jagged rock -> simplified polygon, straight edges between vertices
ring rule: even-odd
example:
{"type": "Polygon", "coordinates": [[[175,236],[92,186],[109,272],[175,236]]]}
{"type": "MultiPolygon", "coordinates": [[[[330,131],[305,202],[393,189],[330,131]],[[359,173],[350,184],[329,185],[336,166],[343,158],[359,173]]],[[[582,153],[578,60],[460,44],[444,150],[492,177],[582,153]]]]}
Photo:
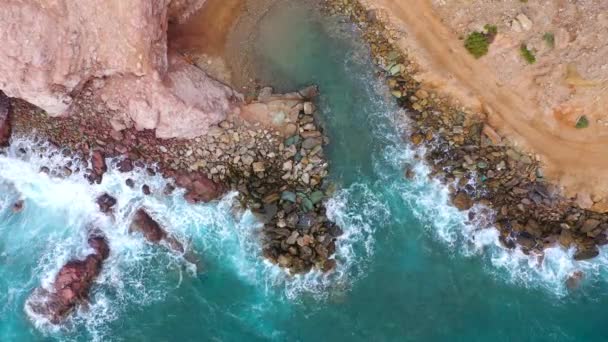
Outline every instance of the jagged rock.
{"type": "Polygon", "coordinates": [[[129,229],[132,232],[138,232],[142,233],[145,238],[149,241],[153,243],[158,243],[167,237],[167,234],[165,230],[161,228],[159,224],[153,219],[150,216],[144,209],[139,209],[135,214],[129,229]]]}
{"type": "Polygon", "coordinates": [[[68,262],[61,268],[56,276],[51,289],[37,288],[27,300],[26,305],[31,311],[46,318],[53,324],[60,324],[77,305],[86,301],[89,293],[94,281],[100,273],[103,261],[107,259],[110,253],[110,249],[107,242],[103,236],[89,236],[88,244],[96,252],[88,255],[84,260],[72,260],[68,262]]]}
{"type": "Polygon", "coordinates": [[[104,193],[104,194],[98,197],[96,201],[99,207],[101,212],[106,213],[106,214],[111,212],[118,201],[113,197],[106,193],[104,193]]]}
{"type": "Polygon", "coordinates": [[[191,137],[204,134],[211,125],[222,120],[241,103],[242,97],[231,89],[212,79],[199,69],[187,63],[182,56],[167,53],[167,31],[168,17],[181,17],[180,11],[190,12],[205,0],[93,0],[85,2],[66,0],[24,0],[5,4],[0,15],[0,36],[6,38],[0,51],[0,84],[8,96],[24,99],[53,115],[68,114],[75,99],[83,97],[82,88],[93,79],[97,81],[91,89],[97,96],[89,97],[94,101],[102,101],[118,114],[111,122],[116,131],[135,125],[139,129],[156,129],[158,137],[191,137]]]}

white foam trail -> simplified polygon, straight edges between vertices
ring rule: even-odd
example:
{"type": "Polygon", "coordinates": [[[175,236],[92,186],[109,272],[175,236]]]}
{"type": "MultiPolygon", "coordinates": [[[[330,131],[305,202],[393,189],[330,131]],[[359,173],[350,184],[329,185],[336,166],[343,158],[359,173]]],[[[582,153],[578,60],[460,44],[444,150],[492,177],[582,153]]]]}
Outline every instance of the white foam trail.
{"type": "Polygon", "coordinates": [[[596,278],[604,278],[608,272],[608,251],[603,247],[598,257],[588,261],[576,261],[572,258],[574,249],[566,250],[559,246],[546,249],[543,257],[536,255],[526,255],[518,248],[511,250],[503,247],[499,240],[498,230],[493,226],[485,228],[491,220],[492,211],[479,205],[470,210],[478,213],[483,211],[484,216],[478,214],[473,222],[468,221],[468,212],[460,212],[450,204],[448,188],[437,181],[430,181],[428,177],[430,170],[424,163],[417,160],[413,157],[424,153],[405,148],[405,152],[393,158],[396,166],[401,167],[406,162],[415,163],[416,178],[409,183],[401,181],[393,184],[394,191],[399,192],[417,218],[425,225],[431,234],[451,248],[453,252],[458,253],[466,257],[480,257],[486,259],[491,267],[487,267],[488,272],[508,282],[529,288],[540,288],[560,298],[569,294],[565,281],[574,271],[584,271],[585,279],[596,278]]]}

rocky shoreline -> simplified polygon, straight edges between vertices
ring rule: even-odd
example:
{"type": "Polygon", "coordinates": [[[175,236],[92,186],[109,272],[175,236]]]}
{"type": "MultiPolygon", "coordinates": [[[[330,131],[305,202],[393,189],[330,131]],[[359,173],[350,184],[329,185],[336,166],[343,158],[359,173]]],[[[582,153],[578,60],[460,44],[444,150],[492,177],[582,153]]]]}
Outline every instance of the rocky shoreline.
{"type": "MultiPolygon", "coordinates": [[[[47,140],[59,148],[64,155],[80,162],[43,166],[39,171],[61,179],[79,171],[90,183],[101,183],[105,173],[114,168],[121,172],[129,172],[137,168],[145,169],[149,175],[161,174],[168,182],[164,189],[156,189],[147,184],[139,184],[131,178],[126,179],[126,186],[140,189],[143,195],[169,195],[177,186],[185,189],[184,199],[191,203],[208,202],[219,198],[229,191],[238,191],[238,208],[250,209],[264,225],[259,236],[262,256],[292,274],[305,273],[315,269],[329,273],[337,266],[334,257],[337,239],[342,233],[341,229],[327,219],[323,202],[336,188],[327,179],[329,165],[322,147],[329,142],[315,118],[316,111],[313,99],[318,93],[317,87],[309,87],[296,93],[277,95],[269,88],[260,89],[258,99],[253,102],[266,110],[291,106],[286,118],[276,127],[260,121],[249,122],[237,116],[211,128],[209,134],[190,140],[165,140],[156,138],[153,131],[113,130],[109,122],[113,114],[98,106],[94,108],[85,100],[79,103],[74,115],[60,118],[50,117],[43,111],[21,100],[2,98],[6,103],[1,107],[4,120],[0,120],[2,131],[13,132],[13,137],[34,136],[38,141],[47,140]]],[[[86,303],[87,295],[102,266],[102,259],[90,255],[85,261],[74,260],[65,265],[57,276],[53,292],[41,289],[32,295],[30,308],[37,314],[46,316],[51,323],[60,323],[79,303],[86,303]]],[[[198,266],[197,252],[184,249],[184,243],[172,236],[151,217],[142,206],[135,214],[129,231],[139,233],[152,244],[160,244],[198,266]]],[[[100,211],[111,216],[117,201],[114,194],[105,193],[96,200],[100,211]]],[[[20,152],[24,157],[29,153],[43,153],[45,148],[32,147],[20,152]]]]}
{"type": "MultiPolygon", "coordinates": [[[[101,106],[92,107],[95,100],[84,97],[72,116],[57,118],[48,116],[45,112],[19,100],[13,100],[13,132],[18,135],[34,135],[44,137],[59,146],[68,148],[83,161],[91,157],[88,173],[90,182],[100,182],[106,170],[114,165],[123,173],[145,165],[149,174],[160,173],[178,187],[186,189],[185,199],[191,203],[206,202],[219,198],[229,190],[238,191],[241,207],[251,209],[264,225],[261,236],[263,254],[269,261],[287,269],[293,274],[307,272],[314,267],[328,273],[335,268],[335,241],[342,231],[325,217],[323,200],[335,190],[327,178],[329,165],[322,148],[328,142],[316,120],[313,99],[318,93],[317,87],[309,87],[297,93],[285,94],[272,94],[272,88],[259,89],[259,96],[253,103],[268,106],[292,106],[288,117],[275,127],[256,117],[248,121],[236,116],[211,128],[207,135],[188,140],[157,139],[152,131],[137,131],[133,128],[115,132],[109,122],[113,114],[101,106]]],[[[140,188],[143,193],[170,193],[173,189],[152,189],[146,184],[136,184],[129,178],[126,185],[140,188]]],[[[54,175],[73,172],[67,165],[63,170],[40,170],[54,175]]]]}
{"type": "MultiPolygon", "coordinates": [[[[483,114],[470,112],[457,107],[452,100],[430,90],[412,77],[418,69],[414,60],[395,47],[396,35],[374,10],[368,10],[359,0],[326,0],[325,7],[329,15],[345,15],[362,30],[364,38],[370,45],[374,60],[380,68],[395,99],[404,110],[411,132],[405,138],[414,146],[424,146],[426,152],[423,157],[432,170],[431,176],[449,187],[453,205],[462,210],[468,210],[469,220],[484,224],[480,228],[496,227],[500,233],[500,240],[506,248],[520,247],[524,252],[542,256],[544,249],[558,244],[566,248],[576,247],[574,259],[581,260],[593,258],[599,254],[598,247],[607,244],[608,215],[582,209],[576,201],[562,196],[559,189],[544,178],[541,164],[536,156],[519,150],[497,134],[486,122],[483,114]]],[[[413,172],[407,168],[404,173],[407,178],[413,176],[413,172]]]]}

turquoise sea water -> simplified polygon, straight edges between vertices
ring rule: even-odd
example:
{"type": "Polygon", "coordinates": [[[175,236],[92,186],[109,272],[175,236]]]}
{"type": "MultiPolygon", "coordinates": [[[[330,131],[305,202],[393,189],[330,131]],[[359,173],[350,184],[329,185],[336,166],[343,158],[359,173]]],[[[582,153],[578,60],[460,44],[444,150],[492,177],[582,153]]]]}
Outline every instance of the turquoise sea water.
{"type": "Polygon", "coordinates": [[[219,203],[189,206],[178,195],[168,198],[161,196],[163,180],[138,171],[130,175],[109,172],[101,185],[90,186],[77,173],[63,180],[37,173],[41,165],[63,165],[65,158],[48,147],[47,152],[28,153],[25,162],[18,148],[28,149],[35,144],[32,139],[19,139],[0,160],[0,341],[94,340],[101,341],[285,341],[608,341],[607,252],[590,262],[573,263],[568,257],[569,251],[549,250],[543,261],[499,249],[494,230],[476,230],[476,223],[466,224],[466,216],[447,206],[447,192],[426,178],[426,167],[415,160],[415,152],[399,141],[407,126],[399,124],[400,113],[375,75],[368,53],[351,24],[321,18],[311,5],[298,1],[280,1],[264,18],[255,34],[260,79],[286,92],[314,82],[321,87],[320,112],[330,138],[331,176],[343,189],[327,203],[329,215],[346,230],[338,248],[339,268],[335,274],[291,277],[261,259],[255,238],[259,227],[250,214],[231,215],[231,194],[219,203]],[[93,292],[89,309],[78,311],[63,329],[50,327],[24,311],[25,299],[39,283],[48,284],[65,261],[87,254],[84,226],[92,222],[104,229],[113,251],[93,292]],[[177,257],[126,233],[130,214],[143,203],[173,232],[189,241],[204,261],[205,272],[198,274],[177,257]],[[118,195],[118,209],[115,223],[96,213],[94,198],[106,190],[118,195]],[[128,176],[151,185],[156,194],[145,198],[123,184],[128,176]],[[578,268],[586,273],[580,289],[569,293],[564,286],[565,276],[578,268]],[[26,199],[25,211],[14,215],[9,207],[19,195],[26,199]],[[404,164],[416,165],[417,177],[410,182],[403,177],[404,164]]]}

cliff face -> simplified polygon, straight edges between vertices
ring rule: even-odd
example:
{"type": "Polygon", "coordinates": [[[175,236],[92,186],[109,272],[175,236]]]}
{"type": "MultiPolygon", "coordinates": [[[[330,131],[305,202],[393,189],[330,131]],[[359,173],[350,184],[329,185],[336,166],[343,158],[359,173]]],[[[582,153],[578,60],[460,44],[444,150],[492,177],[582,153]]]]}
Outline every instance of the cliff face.
{"type": "Polygon", "coordinates": [[[0,34],[3,44],[0,54],[0,89],[10,96],[21,98],[40,107],[52,115],[68,114],[72,103],[86,83],[94,79],[103,79],[96,88],[118,114],[117,122],[122,122],[122,126],[134,125],[139,128],[156,129],[160,124],[159,137],[189,137],[204,134],[208,126],[223,119],[239,98],[231,89],[210,79],[196,68],[188,68],[179,62],[179,56],[174,56],[172,71],[167,55],[167,20],[178,20],[202,6],[204,0],[91,0],[87,1],[69,0],[6,0],[0,6],[0,34]],[[187,86],[175,87],[176,76],[190,80],[187,86]],[[195,91],[200,97],[191,96],[195,91]]]}

